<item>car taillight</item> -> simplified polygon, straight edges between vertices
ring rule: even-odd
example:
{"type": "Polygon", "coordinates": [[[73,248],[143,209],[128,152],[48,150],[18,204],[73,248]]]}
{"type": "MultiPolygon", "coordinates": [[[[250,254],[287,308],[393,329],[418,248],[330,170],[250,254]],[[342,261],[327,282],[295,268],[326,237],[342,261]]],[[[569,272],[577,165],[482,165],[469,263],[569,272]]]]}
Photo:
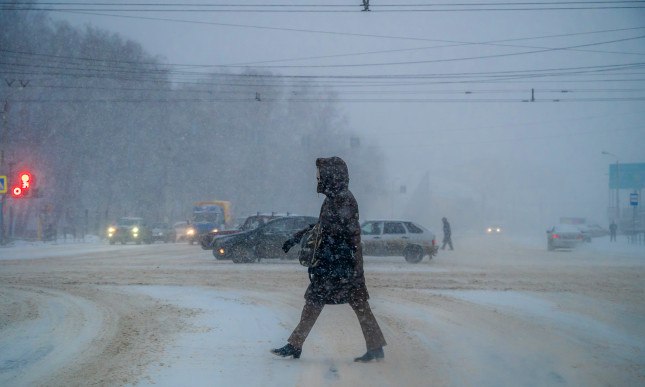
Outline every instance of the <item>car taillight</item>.
{"type": "Polygon", "coordinates": [[[435,246],[436,244],[436,242],[434,238],[432,241],[432,246],[435,246]]]}
{"type": "Polygon", "coordinates": [[[558,239],[559,237],[559,235],[557,234],[552,234],[552,238],[554,239],[558,239]]]}

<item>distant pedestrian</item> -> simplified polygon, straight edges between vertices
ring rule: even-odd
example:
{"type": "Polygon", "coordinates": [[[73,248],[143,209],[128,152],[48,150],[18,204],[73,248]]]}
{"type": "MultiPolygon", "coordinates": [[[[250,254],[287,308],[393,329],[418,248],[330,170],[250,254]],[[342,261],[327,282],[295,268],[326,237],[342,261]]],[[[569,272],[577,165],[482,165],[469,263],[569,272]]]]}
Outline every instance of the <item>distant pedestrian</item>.
{"type": "Polygon", "coordinates": [[[616,241],[617,226],[615,222],[612,219],[612,222],[609,227],[610,235],[610,242],[612,241],[616,241]]]}
{"type": "Polygon", "coordinates": [[[446,217],[442,217],[443,227],[443,234],[444,232],[443,243],[441,249],[445,250],[446,245],[449,245],[450,249],[450,250],[454,250],[451,238],[451,227],[446,217]]]}
{"type": "MultiPolygon", "coordinates": [[[[348,189],[349,176],[346,163],[339,157],[317,158],[318,177],[317,192],[326,196],[321,208],[317,226],[320,232],[314,253],[315,264],[309,267],[310,283],[304,295],[305,301],[300,321],[283,347],[270,350],[273,354],[284,357],[300,358],[304,342],[314,325],[324,306],[328,304],[349,304],[356,314],[366,343],[367,351],[364,355],[353,359],[357,362],[366,362],[383,359],[386,342],[381,330],[370,308],[364,274],[358,206],[353,194],[348,189]]],[[[284,253],[297,244],[310,227],[298,232],[283,244],[284,253]]]]}

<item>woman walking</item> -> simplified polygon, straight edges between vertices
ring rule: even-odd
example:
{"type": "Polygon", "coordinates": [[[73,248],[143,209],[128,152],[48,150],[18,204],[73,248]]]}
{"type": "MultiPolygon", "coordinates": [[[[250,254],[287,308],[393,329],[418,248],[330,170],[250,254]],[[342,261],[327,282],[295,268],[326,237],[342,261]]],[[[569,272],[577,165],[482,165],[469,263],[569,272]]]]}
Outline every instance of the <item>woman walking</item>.
{"type": "MultiPolygon", "coordinates": [[[[358,362],[366,362],[383,359],[386,342],[381,330],[372,312],[368,301],[369,297],[364,278],[358,206],[353,194],[348,190],[349,176],[346,163],[339,157],[317,158],[317,192],[326,196],[321,208],[318,224],[320,228],[319,241],[315,257],[317,264],[309,269],[310,284],[305,293],[305,302],[300,321],[289,338],[285,346],[270,350],[273,354],[284,357],[299,358],[305,341],[323,308],[327,304],[349,304],[357,315],[366,343],[367,351],[364,355],[353,359],[358,362]]],[[[300,231],[284,243],[283,250],[286,252],[300,241],[307,229],[300,231]]]]}

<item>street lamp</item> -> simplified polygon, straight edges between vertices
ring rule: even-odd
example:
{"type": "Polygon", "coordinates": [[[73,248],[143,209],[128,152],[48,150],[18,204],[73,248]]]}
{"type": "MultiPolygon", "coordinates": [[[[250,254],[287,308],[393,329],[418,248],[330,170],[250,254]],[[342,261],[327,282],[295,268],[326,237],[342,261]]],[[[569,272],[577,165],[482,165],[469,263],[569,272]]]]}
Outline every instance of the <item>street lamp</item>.
{"type": "Polygon", "coordinates": [[[616,158],[616,211],[616,215],[618,219],[619,223],[620,223],[620,203],[619,199],[620,181],[619,159],[616,155],[606,151],[605,151],[600,152],[604,155],[612,156],[616,158]]]}

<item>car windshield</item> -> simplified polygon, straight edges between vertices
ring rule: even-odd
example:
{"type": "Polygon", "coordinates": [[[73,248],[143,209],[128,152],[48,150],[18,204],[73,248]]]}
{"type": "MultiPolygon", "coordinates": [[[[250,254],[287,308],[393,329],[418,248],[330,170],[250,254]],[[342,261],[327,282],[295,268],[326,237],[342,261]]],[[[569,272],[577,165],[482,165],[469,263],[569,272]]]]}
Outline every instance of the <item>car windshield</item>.
{"type": "Polygon", "coordinates": [[[282,219],[274,221],[268,223],[264,230],[269,233],[274,232],[284,231],[288,229],[287,226],[287,221],[282,219]]]}
{"type": "Polygon", "coordinates": [[[218,213],[198,213],[194,215],[194,221],[197,222],[216,222],[218,221],[220,217],[218,213]]]}
{"type": "Polygon", "coordinates": [[[137,225],[141,223],[141,221],[140,219],[128,218],[122,218],[117,221],[117,225],[120,226],[130,226],[137,225]]]}
{"type": "Polygon", "coordinates": [[[246,231],[255,229],[262,225],[266,223],[266,219],[262,217],[249,217],[245,222],[240,228],[242,230],[246,231]]]}

